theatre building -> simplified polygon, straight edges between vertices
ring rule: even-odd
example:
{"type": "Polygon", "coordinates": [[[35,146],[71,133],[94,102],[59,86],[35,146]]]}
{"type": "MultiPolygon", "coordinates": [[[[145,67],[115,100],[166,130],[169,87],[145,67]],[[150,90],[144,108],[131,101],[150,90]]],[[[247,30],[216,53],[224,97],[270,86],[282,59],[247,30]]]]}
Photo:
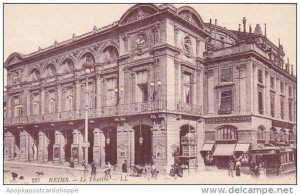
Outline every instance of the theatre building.
{"type": "Polygon", "coordinates": [[[84,161],[87,154],[89,164],[93,161],[100,166],[104,165],[107,160],[112,164],[122,164],[126,159],[130,165],[137,164],[143,164],[153,161],[159,166],[165,167],[173,164],[175,155],[188,155],[191,159],[190,165],[195,167],[197,161],[202,161],[202,157],[198,155],[203,143],[203,131],[204,123],[202,111],[204,65],[203,64],[203,54],[205,50],[205,41],[208,36],[203,21],[197,12],[189,7],[176,8],[171,5],[156,6],[151,4],[137,4],[124,13],[120,20],[102,28],[94,27],[91,32],[78,36],[74,34],[71,39],[61,42],[55,41],[52,46],[45,48],[40,48],[35,52],[28,54],[12,53],[4,63],[8,73],[8,83],[6,87],[4,152],[5,160],[30,161],[30,162],[64,164],[73,161],[78,165],[84,161]],[[86,112],[88,113],[88,124],[84,123],[86,112]],[[88,126],[88,133],[85,132],[85,126],[88,126]]]}
{"type": "Polygon", "coordinates": [[[205,126],[204,130],[205,136],[205,143],[201,151],[207,165],[214,164],[220,167],[227,167],[230,159],[241,160],[242,164],[246,166],[250,162],[263,162],[267,172],[271,174],[274,172],[277,174],[290,172],[296,170],[295,159],[296,111],[295,107],[296,101],[296,78],[292,75],[293,71],[288,61],[285,65],[283,60],[284,54],[283,47],[280,42],[276,45],[269,41],[266,34],[266,25],[263,33],[260,24],[256,25],[253,33],[251,25],[246,31],[246,18],[243,18],[243,28],[236,31],[224,29],[211,22],[205,25],[210,36],[209,44],[212,49],[207,50],[204,54],[204,64],[205,68],[204,79],[204,106],[205,126]]]}
{"type": "Polygon", "coordinates": [[[54,41],[53,45],[28,54],[12,53],[5,62],[8,79],[4,99],[4,159],[37,163],[67,164],[71,161],[80,166],[87,158],[88,163],[95,162],[97,166],[103,166],[106,162],[121,165],[126,159],[130,165],[154,162],[160,167],[167,168],[174,163],[175,157],[187,160],[190,167],[200,167],[215,165],[219,167],[226,166],[230,158],[251,158],[257,160],[277,162],[274,166],[280,166],[281,173],[295,169],[296,101],[296,79],[289,64],[283,61],[284,53],[282,45],[274,45],[262,31],[260,25],[246,32],[246,20],[244,19],[243,30],[229,30],[211,22],[205,24],[198,12],[188,6],[178,7],[168,4],[158,6],[151,4],[137,4],[125,12],[120,20],[101,28],[94,27],[90,32],[78,36],[74,34],[70,39],[62,42],[54,41]]]}

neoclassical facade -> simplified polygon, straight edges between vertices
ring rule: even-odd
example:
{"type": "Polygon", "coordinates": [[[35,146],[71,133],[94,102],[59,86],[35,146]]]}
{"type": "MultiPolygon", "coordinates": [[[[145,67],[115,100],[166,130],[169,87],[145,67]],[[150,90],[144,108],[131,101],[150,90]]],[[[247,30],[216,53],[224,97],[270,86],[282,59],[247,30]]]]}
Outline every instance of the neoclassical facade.
{"type": "Polygon", "coordinates": [[[188,6],[177,8],[169,4],[165,4],[158,6],[150,4],[137,4],[125,12],[120,20],[102,28],[94,27],[92,31],[79,36],[73,35],[71,39],[59,43],[55,41],[53,45],[30,54],[12,53],[4,63],[8,73],[8,80],[5,93],[4,128],[4,160],[63,163],[74,161],[76,165],[82,163],[88,154],[88,163],[93,162],[102,167],[107,160],[112,164],[119,164],[126,160],[131,164],[143,164],[154,161],[158,166],[167,167],[174,163],[175,157],[188,159],[190,167],[202,167],[207,165],[207,160],[211,153],[216,165],[219,160],[218,150],[225,148],[233,149],[231,156],[235,155],[233,150],[241,144],[248,144],[247,151],[264,148],[272,141],[281,143],[287,147],[292,144],[294,149],[296,79],[289,70],[289,64],[283,69],[283,48],[272,43],[257,29],[253,32],[227,30],[211,23],[204,23],[200,15],[192,8],[188,6]],[[288,135],[288,140],[279,140],[279,136],[288,135]],[[85,134],[85,121],[88,125],[88,134],[85,134]],[[84,120],[87,111],[89,120],[84,120]]]}

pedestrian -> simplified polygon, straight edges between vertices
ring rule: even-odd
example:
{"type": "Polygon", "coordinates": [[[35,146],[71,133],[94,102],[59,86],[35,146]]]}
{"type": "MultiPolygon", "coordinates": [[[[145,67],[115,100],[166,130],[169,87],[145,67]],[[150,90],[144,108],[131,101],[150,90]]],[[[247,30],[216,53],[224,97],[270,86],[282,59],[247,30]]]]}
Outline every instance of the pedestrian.
{"type": "Polygon", "coordinates": [[[153,162],[151,168],[151,170],[152,178],[157,179],[157,178],[159,171],[157,169],[155,162],[153,162]]]}
{"type": "Polygon", "coordinates": [[[88,170],[87,169],[87,165],[85,161],[84,160],[82,165],[84,168],[84,178],[86,175],[88,170]]]}
{"type": "Polygon", "coordinates": [[[109,161],[107,161],[105,167],[104,174],[105,172],[105,178],[110,178],[111,180],[111,165],[109,161]]]}
{"type": "Polygon", "coordinates": [[[234,164],[232,160],[230,160],[228,166],[228,175],[229,177],[233,177],[234,164]]]}
{"type": "Polygon", "coordinates": [[[241,162],[238,160],[236,163],[236,176],[238,176],[239,178],[240,174],[241,162]]]}
{"type": "Polygon", "coordinates": [[[128,164],[127,166],[127,161],[126,159],[122,165],[122,175],[121,180],[126,180],[127,178],[127,170],[128,164]]]}
{"type": "Polygon", "coordinates": [[[150,164],[147,163],[144,168],[144,170],[145,176],[147,180],[150,180],[151,176],[151,168],[150,164]]]}
{"type": "Polygon", "coordinates": [[[95,178],[96,174],[96,169],[97,169],[95,165],[94,160],[91,164],[91,170],[92,168],[91,175],[92,176],[94,176],[95,178]]]}

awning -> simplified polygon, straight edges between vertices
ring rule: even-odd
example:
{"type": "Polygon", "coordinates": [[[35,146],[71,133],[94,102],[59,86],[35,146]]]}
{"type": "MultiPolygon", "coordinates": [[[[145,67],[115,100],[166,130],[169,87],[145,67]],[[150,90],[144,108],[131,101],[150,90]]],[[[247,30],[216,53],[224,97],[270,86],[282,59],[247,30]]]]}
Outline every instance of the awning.
{"type": "Polygon", "coordinates": [[[202,148],[200,152],[203,152],[212,151],[214,144],[212,143],[205,143],[202,148]]]}
{"type": "Polygon", "coordinates": [[[236,144],[217,144],[216,147],[215,152],[214,150],[213,156],[232,156],[235,148],[236,144]]]}
{"type": "Polygon", "coordinates": [[[248,152],[250,145],[249,143],[239,143],[241,144],[237,144],[234,151],[237,152],[245,152],[243,153],[248,152]]]}

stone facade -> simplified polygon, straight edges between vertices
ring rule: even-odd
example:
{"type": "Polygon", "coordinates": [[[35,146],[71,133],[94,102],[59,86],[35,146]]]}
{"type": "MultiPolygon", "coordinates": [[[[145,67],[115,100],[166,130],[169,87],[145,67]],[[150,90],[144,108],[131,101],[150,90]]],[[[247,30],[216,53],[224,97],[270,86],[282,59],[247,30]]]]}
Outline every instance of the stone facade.
{"type": "Polygon", "coordinates": [[[277,47],[262,35],[223,29],[216,24],[204,23],[199,15],[193,8],[186,6],[178,8],[168,4],[158,6],[150,4],[137,4],[128,10],[117,22],[99,29],[95,27],[92,31],[65,41],[26,55],[12,53],[4,63],[8,73],[8,83],[5,98],[5,117],[4,121],[5,135],[5,160],[13,160],[64,163],[72,161],[77,165],[83,162],[87,154],[89,163],[93,161],[102,167],[107,161],[113,164],[120,164],[127,160],[131,166],[135,164],[143,164],[154,161],[160,166],[167,167],[174,163],[175,155],[189,158],[191,167],[204,167],[204,156],[199,153],[205,143],[216,143],[217,129],[223,125],[234,126],[239,134],[237,142],[251,143],[254,149],[257,144],[257,128],[262,124],[268,133],[272,126],[272,120],[280,120],[295,130],[295,111],[290,121],[286,114],[281,120],[278,106],[280,98],[284,97],[284,113],[289,113],[289,102],[293,102],[291,109],[295,109],[295,92],[296,88],[295,77],[282,68],[282,46],[277,47]],[[220,114],[221,94],[230,89],[231,109],[225,106],[230,113],[220,114]],[[271,90],[275,90],[275,117],[271,116],[269,103],[271,90]],[[263,114],[258,113],[258,89],[263,91],[263,114]],[[266,40],[267,46],[273,48],[274,53],[270,54],[259,46],[259,39],[266,40]],[[221,77],[223,68],[230,68],[230,81],[223,82],[221,77]],[[88,110],[88,139],[84,131],[86,110],[88,110]],[[274,89],[269,89],[270,76],[274,76],[276,84],[274,89]],[[263,73],[263,82],[257,83],[257,74],[259,68],[263,73]],[[284,94],[279,93],[281,82],[284,82],[284,94]],[[88,154],[84,149],[88,141],[88,154]],[[241,119],[235,116],[247,116],[241,119]]]}

